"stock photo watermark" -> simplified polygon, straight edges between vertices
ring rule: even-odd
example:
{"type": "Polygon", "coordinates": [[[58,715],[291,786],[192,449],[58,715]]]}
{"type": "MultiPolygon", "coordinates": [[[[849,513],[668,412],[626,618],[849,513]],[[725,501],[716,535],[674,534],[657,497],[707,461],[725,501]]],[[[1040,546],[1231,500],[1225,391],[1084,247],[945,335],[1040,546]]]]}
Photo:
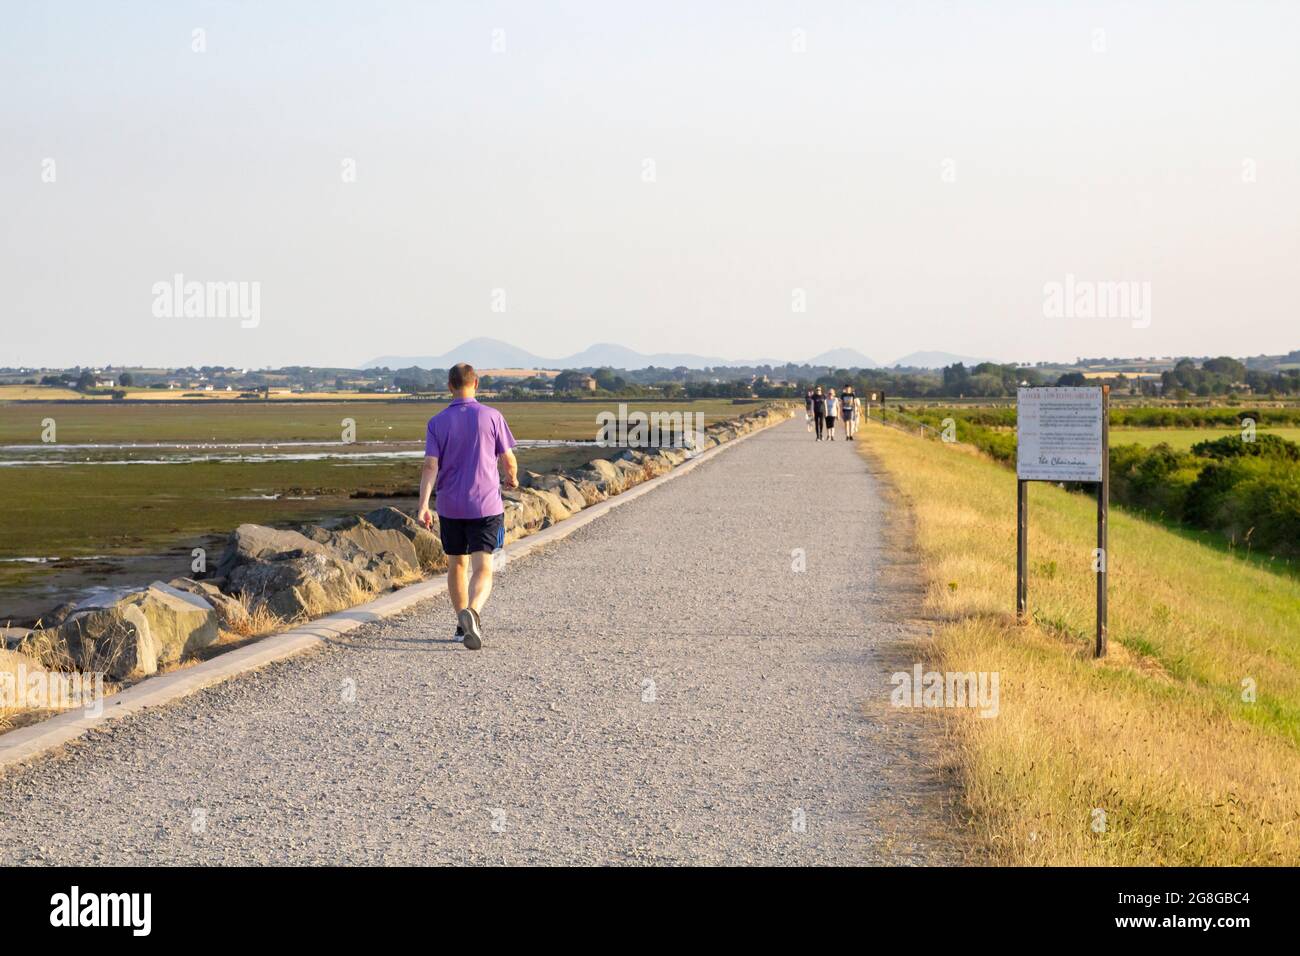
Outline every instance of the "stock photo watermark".
{"type": "Polygon", "coordinates": [[[684,449],[692,454],[696,452],[705,430],[704,416],[702,412],[629,411],[627,403],[620,403],[616,411],[605,410],[596,414],[597,430],[595,444],[602,448],[616,447],[620,448],[665,447],[684,449]]]}
{"type": "Polygon", "coordinates": [[[997,717],[1000,708],[999,696],[1000,672],[949,672],[927,671],[918,662],[911,671],[894,672],[889,682],[895,686],[890,696],[891,705],[897,709],[910,708],[967,708],[976,709],[980,718],[997,717]]]}
{"type": "Polygon", "coordinates": [[[1151,282],[1135,280],[1109,280],[1101,281],[1081,279],[1068,272],[1063,281],[1047,281],[1043,287],[1043,316],[1050,319],[1127,320],[1136,330],[1150,327],[1152,319],[1151,282]]]}
{"type": "Polygon", "coordinates": [[[152,315],[157,318],[238,319],[242,328],[250,329],[258,327],[261,321],[261,281],[187,281],[182,273],[176,273],[171,280],[156,281],[152,287],[153,302],[152,315]]]}
{"type": "Polygon", "coordinates": [[[151,932],[152,893],[147,892],[97,893],[81,891],[80,886],[72,885],[68,893],[57,893],[50,898],[51,911],[49,921],[51,926],[57,928],[97,928],[106,927],[129,928],[135,937],[147,937],[151,932]]]}
{"type": "Polygon", "coordinates": [[[41,668],[29,668],[21,662],[13,671],[0,671],[0,708],[27,709],[44,709],[62,711],[81,709],[86,717],[100,717],[104,708],[104,672],[70,672],[48,671],[41,668]]]}

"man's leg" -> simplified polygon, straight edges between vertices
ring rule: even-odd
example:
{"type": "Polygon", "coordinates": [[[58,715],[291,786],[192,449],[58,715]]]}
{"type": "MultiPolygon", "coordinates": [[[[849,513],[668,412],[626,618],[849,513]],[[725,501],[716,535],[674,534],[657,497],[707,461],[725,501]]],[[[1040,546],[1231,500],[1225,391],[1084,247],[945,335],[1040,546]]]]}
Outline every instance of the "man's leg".
{"type": "Polygon", "coordinates": [[[459,613],[468,607],[468,572],[470,565],[470,555],[448,555],[448,590],[454,613],[457,619],[456,637],[463,638],[465,633],[464,629],[460,622],[459,613]]]}
{"type": "Polygon", "coordinates": [[[479,559],[483,556],[481,551],[465,555],[448,556],[449,562],[448,578],[450,595],[457,618],[457,634],[463,637],[464,648],[477,651],[482,645],[482,635],[477,616],[477,608],[474,604],[476,589],[480,587],[479,559]]]}
{"type": "Polygon", "coordinates": [[[447,574],[449,595],[453,606],[453,610],[457,612],[466,608],[469,604],[467,574],[471,559],[471,555],[448,555],[448,570],[447,574]]]}
{"type": "Polygon", "coordinates": [[[490,594],[493,580],[492,552],[478,551],[469,556],[472,562],[472,572],[469,584],[468,607],[480,613],[490,594]]]}
{"type": "Polygon", "coordinates": [[[451,592],[466,650],[478,650],[482,645],[482,627],[479,615],[489,596],[492,588],[494,551],[504,546],[504,515],[497,515],[467,522],[467,532],[462,547],[469,553],[458,558],[457,581],[451,592]]]}

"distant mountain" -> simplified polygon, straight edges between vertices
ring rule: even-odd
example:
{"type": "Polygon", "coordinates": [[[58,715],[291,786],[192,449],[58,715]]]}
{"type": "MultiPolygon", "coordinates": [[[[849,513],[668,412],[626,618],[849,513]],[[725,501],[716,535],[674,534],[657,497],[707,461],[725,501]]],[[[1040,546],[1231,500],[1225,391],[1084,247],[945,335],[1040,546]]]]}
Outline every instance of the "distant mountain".
{"type": "Polygon", "coordinates": [[[582,351],[559,360],[564,368],[607,367],[621,369],[637,369],[651,366],[671,368],[682,366],[693,368],[715,367],[729,364],[726,359],[685,353],[664,353],[644,354],[616,344],[597,343],[582,351]]]}
{"type": "Polygon", "coordinates": [[[911,353],[902,357],[891,363],[890,367],[903,367],[937,369],[960,362],[968,367],[992,360],[937,351],[922,351],[911,353]]]}
{"type": "MultiPolygon", "coordinates": [[[[578,353],[558,358],[541,357],[503,341],[479,336],[442,355],[416,356],[381,356],[366,363],[363,367],[443,369],[460,362],[467,362],[479,368],[537,368],[542,369],[609,368],[631,370],[653,366],[666,368],[685,367],[693,369],[729,367],[784,366],[789,359],[730,359],[686,353],[642,353],[614,343],[596,343],[578,353]]],[[[824,367],[873,369],[882,367],[878,361],[852,348],[840,347],[821,353],[802,362],[789,363],[824,367]]],[[[972,365],[985,360],[940,352],[915,352],[896,361],[893,366],[937,368],[959,361],[972,365]]]]}
{"type": "Polygon", "coordinates": [[[365,364],[362,368],[386,367],[392,369],[415,367],[426,369],[446,369],[460,362],[466,362],[480,368],[559,368],[563,367],[503,341],[485,337],[470,339],[454,350],[438,356],[381,356],[365,364]]]}
{"type": "Polygon", "coordinates": [[[673,368],[680,366],[696,369],[733,365],[768,364],[784,364],[771,361],[739,362],[711,356],[702,356],[689,353],[661,353],[645,354],[616,344],[597,343],[578,353],[560,358],[541,357],[502,341],[480,336],[442,355],[426,356],[382,356],[365,363],[364,368],[385,367],[393,369],[415,367],[427,369],[447,368],[459,362],[467,362],[479,368],[542,368],[546,369],[589,368],[641,369],[650,366],[673,368]]]}
{"type": "Polygon", "coordinates": [[[838,368],[878,368],[879,364],[873,359],[856,350],[849,348],[837,348],[822,353],[807,360],[805,364],[812,366],[826,366],[838,368]]]}

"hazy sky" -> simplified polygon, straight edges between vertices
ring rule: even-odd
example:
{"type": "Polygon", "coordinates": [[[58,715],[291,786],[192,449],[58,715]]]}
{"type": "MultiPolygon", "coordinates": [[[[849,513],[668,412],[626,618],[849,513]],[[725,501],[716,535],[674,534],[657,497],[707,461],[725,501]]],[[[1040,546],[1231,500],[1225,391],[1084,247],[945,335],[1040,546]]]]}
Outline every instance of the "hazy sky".
{"type": "Polygon", "coordinates": [[[355,365],[381,354],[438,354],[475,335],[495,336],[544,356],[562,356],[604,340],[641,350],[799,359],[842,345],[887,362],[918,348],[1021,361],[1090,355],[1251,354],[1300,348],[1300,3],[897,2],[407,3],[54,2],[6,4],[0,14],[0,365],[138,364],[355,365]],[[187,281],[260,283],[260,323],[245,329],[237,316],[157,317],[153,285],[180,273],[187,281]],[[1150,319],[1046,317],[1044,285],[1075,281],[1150,283],[1150,319]]]}

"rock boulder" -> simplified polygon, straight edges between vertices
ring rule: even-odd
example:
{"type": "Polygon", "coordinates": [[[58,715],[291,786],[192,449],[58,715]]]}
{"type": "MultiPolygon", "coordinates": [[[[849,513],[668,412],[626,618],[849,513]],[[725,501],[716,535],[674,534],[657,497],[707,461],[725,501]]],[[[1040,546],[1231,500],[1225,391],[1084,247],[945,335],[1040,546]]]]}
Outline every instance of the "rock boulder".
{"type": "Polygon", "coordinates": [[[229,578],[235,569],[244,564],[293,559],[316,553],[329,554],[329,548],[295,531],[275,529],[259,525],[245,524],[239,526],[231,535],[225,551],[216,568],[216,576],[229,578]]]}
{"type": "Polygon", "coordinates": [[[117,680],[137,679],[157,672],[159,661],[159,646],[152,634],[148,620],[139,604],[121,603],[110,607],[75,612],[58,628],[57,639],[78,669],[84,672],[102,672],[117,680]]]}
{"type": "Polygon", "coordinates": [[[363,517],[378,529],[399,532],[410,540],[415,550],[420,567],[426,571],[441,571],[446,569],[447,563],[440,541],[436,514],[432,530],[423,527],[411,516],[395,508],[385,507],[369,512],[363,517]]]}
{"type": "Polygon", "coordinates": [[[375,592],[387,590],[396,583],[410,577],[418,570],[419,562],[412,542],[397,531],[380,530],[359,517],[351,520],[351,525],[332,528],[314,527],[303,530],[304,536],[329,548],[333,556],[343,562],[350,568],[358,585],[375,592]]]}
{"type": "Polygon", "coordinates": [[[149,633],[157,648],[157,664],[174,663],[216,641],[218,636],[218,617],[213,605],[203,597],[160,582],[155,582],[146,588],[109,590],[94,594],[80,602],[64,627],[86,612],[111,611],[132,607],[139,609],[148,626],[149,633]]]}
{"type": "Polygon", "coordinates": [[[329,613],[351,605],[356,585],[356,571],[341,558],[323,549],[297,557],[272,561],[245,563],[230,573],[228,586],[233,593],[246,596],[254,609],[262,608],[287,621],[329,613]]]}
{"type": "Polygon", "coordinates": [[[565,505],[561,497],[553,492],[534,488],[524,490],[523,498],[536,500],[542,513],[541,527],[547,527],[565,519],[572,514],[572,510],[565,505]]]}
{"type": "Polygon", "coordinates": [[[178,590],[196,595],[206,600],[216,610],[218,626],[223,629],[241,635],[247,631],[250,621],[248,613],[242,602],[221,591],[215,583],[206,580],[198,581],[188,578],[175,578],[168,582],[169,586],[178,590]]]}

